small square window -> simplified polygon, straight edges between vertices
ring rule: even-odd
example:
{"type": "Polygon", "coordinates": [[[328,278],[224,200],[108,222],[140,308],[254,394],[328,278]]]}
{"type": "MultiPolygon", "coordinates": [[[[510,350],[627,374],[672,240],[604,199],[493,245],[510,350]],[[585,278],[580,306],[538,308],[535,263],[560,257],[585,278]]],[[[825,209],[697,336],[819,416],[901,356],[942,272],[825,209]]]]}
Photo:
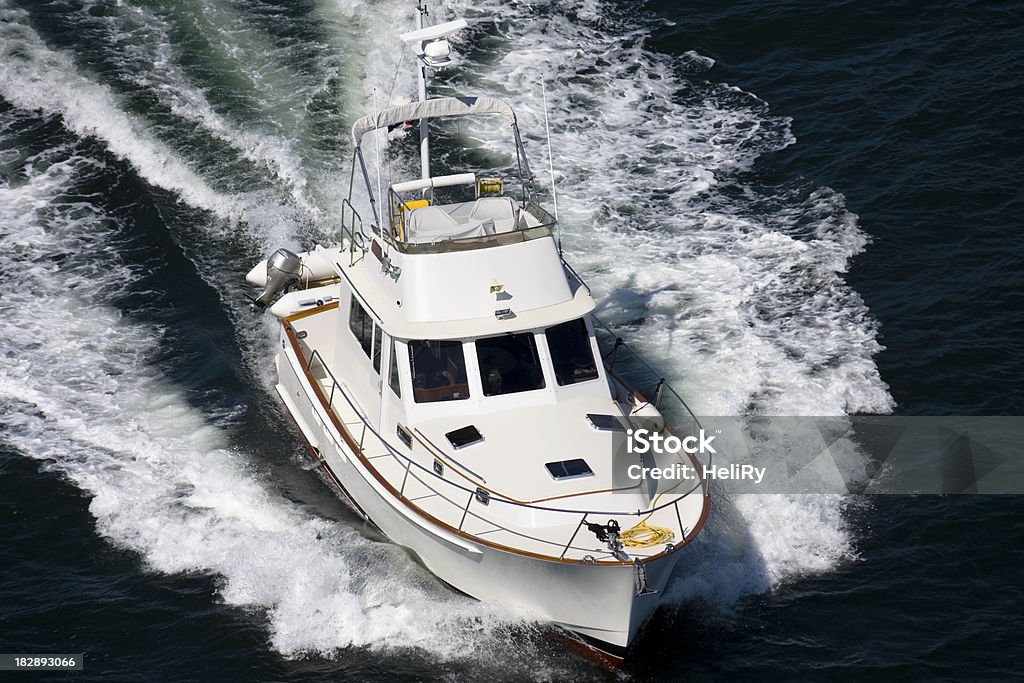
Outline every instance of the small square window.
{"type": "Polygon", "coordinates": [[[582,459],[575,459],[546,463],[545,466],[554,479],[559,480],[578,478],[590,476],[594,474],[588,464],[582,459]]]}
{"type": "Polygon", "coordinates": [[[455,449],[459,449],[472,444],[483,440],[483,437],[475,426],[470,425],[444,434],[455,449]]]}
{"type": "Polygon", "coordinates": [[[623,419],[614,415],[596,414],[587,414],[586,418],[593,428],[599,431],[625,432],[627,428],[623,426],[623,419]]]}

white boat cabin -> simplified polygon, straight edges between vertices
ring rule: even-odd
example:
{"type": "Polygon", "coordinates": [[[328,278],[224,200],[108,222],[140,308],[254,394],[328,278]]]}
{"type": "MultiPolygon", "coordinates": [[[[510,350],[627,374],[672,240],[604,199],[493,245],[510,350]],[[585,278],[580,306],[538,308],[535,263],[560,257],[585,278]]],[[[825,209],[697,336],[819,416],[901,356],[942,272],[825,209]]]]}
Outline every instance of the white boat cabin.
{"type": "MultiPolygon", "coordinates": [[[[611,456],[610,442],[587,422],[587,413],[622,414],[614,401],[588,314],[596,306],[587,289],[563,262],[552,234],[553,218],[537,204],[528,174],[518,179],[519,197],[507,196],[505,179],[462,173],[396,183],[388,187],[385,223],[362,236],[353,235],[347,261],[339,260],[334,267],[341,279],[332,366],[343,370],[350,390],[379,422],[382,435],[396,436],[409,447],[413,431],[442,453],[456,451],[467,469],[514,499],[533,499],[577,492],[585,483],[569,481],[593,476],[611,456]],[[508,478],[510,457],[524,466],[508,478]],[[443,187],[450,201],[438,202],[443,187]],[[574,461],[567,475],[563,462],[574,461]],[[503,472],[505,481],[493,482],[503,472]]],[[[446,116],[488,113],[506,116],[515,128],[513,110],[501,101],[484,98],[446,98],[379,113],[356,124],[353,135],[358,146],[362,133],[436,112],[446,116]]],[[[529,173],[517,131],[514,135],[521,170],[529,173]]]]}

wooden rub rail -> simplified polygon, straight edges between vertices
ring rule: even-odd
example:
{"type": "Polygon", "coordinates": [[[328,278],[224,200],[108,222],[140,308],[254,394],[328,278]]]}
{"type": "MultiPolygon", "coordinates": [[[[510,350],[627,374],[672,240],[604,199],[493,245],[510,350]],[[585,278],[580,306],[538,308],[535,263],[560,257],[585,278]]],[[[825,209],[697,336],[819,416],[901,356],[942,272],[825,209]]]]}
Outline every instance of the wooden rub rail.
{"type": "MultiPolygon", "coordinates": [[[[311,350],[307,359],[291,322],[335,306],[335,304],[308,311],[282,321],[286,334],[303,374],[338,434],[363,468],[393,497],[425,520],[454,535],[499,550],[544,560],[577,564],[581,560],[565,559],[567,551],[593,552],[591,548],[571,546],[589,516],[606,517],[634,517],[646,519],[661,510],[673,505],[683,537],[679,545],[689,543],[699,532],[709,515],[710,503],[706,481],[700,479],[694,487],[665,503],[645,510],[625,511],[571,510],[515,500],[474,484],[472,488],[449,480],[395,448],[374,428],[334,376],[317,349],[311,350]],[[579,520],[566,543],[538,537],[505,527],[489,517],[482,517],[471,510],[474,498],[480,499],[481,495],[487,496],[487,504],[495,503],[572,516],[573,521],[579,520]],[[421,476],[414,477],[432,491],[462,511],[460,523],[455,527],[437,518],[405,496],[406,485],[413,467],[421,476]],[[462,530],[469,515],[512,535],[552,547],[552,551],[561,551],[556,555],[545,555],[497,543],[462,530]],[[362,448],[368,431],[388,452],[374,457],[389,455],[405,466],[400,488],[396,488],[371,462],[362,448]],[[704,499],[701,516],[690,530],[682,526],[678,502],[699,490],[704,499]],[[333,407],[336,394],[340,394],[362,424],[358,442],[333,407]],[[319,362],[331,383],[330,395],[326,394],[312,371],[314,362],[319,362]],[[455,494],[467,496],[464,505],[451,497],[455,494]],[[430,486],[430,481],[443,486],[430,486]],[[449,494],[441,490],[446,486],[449,494]]],[[[643,563],[668,554],[670,548],[653,555],[639,558],[643,563]]],[[[599,560],[598,565],[624,565],[633,561],[599,560]]],[[[325,462],[325,468],[336,481],[336,476],[325,462]]],[[[461,471],[457,474],[470,481],[461,471]]]]}

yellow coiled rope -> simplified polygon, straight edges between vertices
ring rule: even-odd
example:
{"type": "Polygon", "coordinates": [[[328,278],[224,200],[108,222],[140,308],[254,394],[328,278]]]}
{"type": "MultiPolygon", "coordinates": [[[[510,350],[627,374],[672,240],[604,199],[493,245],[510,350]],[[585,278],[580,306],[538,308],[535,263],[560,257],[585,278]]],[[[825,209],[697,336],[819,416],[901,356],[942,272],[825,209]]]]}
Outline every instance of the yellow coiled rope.
{"type": "Polygon", "coordinates": [[[643,520],[640,523],[629,529],[622,532],[619,537],[621,541],[625,546],[637,548],[645,548],[672,542],[675,536],[672,530],[664,527],[654,526],[648,526],[643,520]]]}

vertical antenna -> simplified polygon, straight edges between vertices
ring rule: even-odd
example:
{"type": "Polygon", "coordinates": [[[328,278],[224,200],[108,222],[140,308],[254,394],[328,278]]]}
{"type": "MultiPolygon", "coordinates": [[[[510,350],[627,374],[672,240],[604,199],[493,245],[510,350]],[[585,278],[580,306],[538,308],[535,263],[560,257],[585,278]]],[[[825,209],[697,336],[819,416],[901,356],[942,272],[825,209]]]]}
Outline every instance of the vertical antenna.
{"type": "MultiPolygon", "coordinates": [[[[380,128],[373,130],[376,154],[377,174],[377,184],[378,206],[383,207],[382,178],[382,170],[380,146],[380,128]]],[[[378,226],[381,242],[384,243],[383,216],[383,211],[381,211],[381,215],[378,221],[378,226]]],[[[375,88],[373,91],[374,101],[374,110],[379,112],[377,100],[377,92],[375,88]]]]}
{"type": "Polygon", "coordinates": [[[562,254],[561,233],[558,223],[558,212],[557,197],[555,187],[555,180],[553,172],[553,157],[552,152],[546,95],[546,86],[543,76],[541,80],[545,127],[547,142],[549,161],[549,173],[551,184],[551,189],[555,221],[558,232],[558,250],[560,255],[562,254]]]}
{"type": "MultiPolygon", "coordinates": [[[[429,141],[428,120],[424,118],[419,121],[420,135],[421,178],[425,180],[431,177],[430,172],[429,141]]],[[[419,102],[427,100],[426,86],[427,78],[427,66],[421,59],[418,68],[418,90],[419,102]]],[[[417,29],[424,29],[424,20],[428,12],[425,0],[418,0],[417,5],[418,14],[417,29]]]]}

